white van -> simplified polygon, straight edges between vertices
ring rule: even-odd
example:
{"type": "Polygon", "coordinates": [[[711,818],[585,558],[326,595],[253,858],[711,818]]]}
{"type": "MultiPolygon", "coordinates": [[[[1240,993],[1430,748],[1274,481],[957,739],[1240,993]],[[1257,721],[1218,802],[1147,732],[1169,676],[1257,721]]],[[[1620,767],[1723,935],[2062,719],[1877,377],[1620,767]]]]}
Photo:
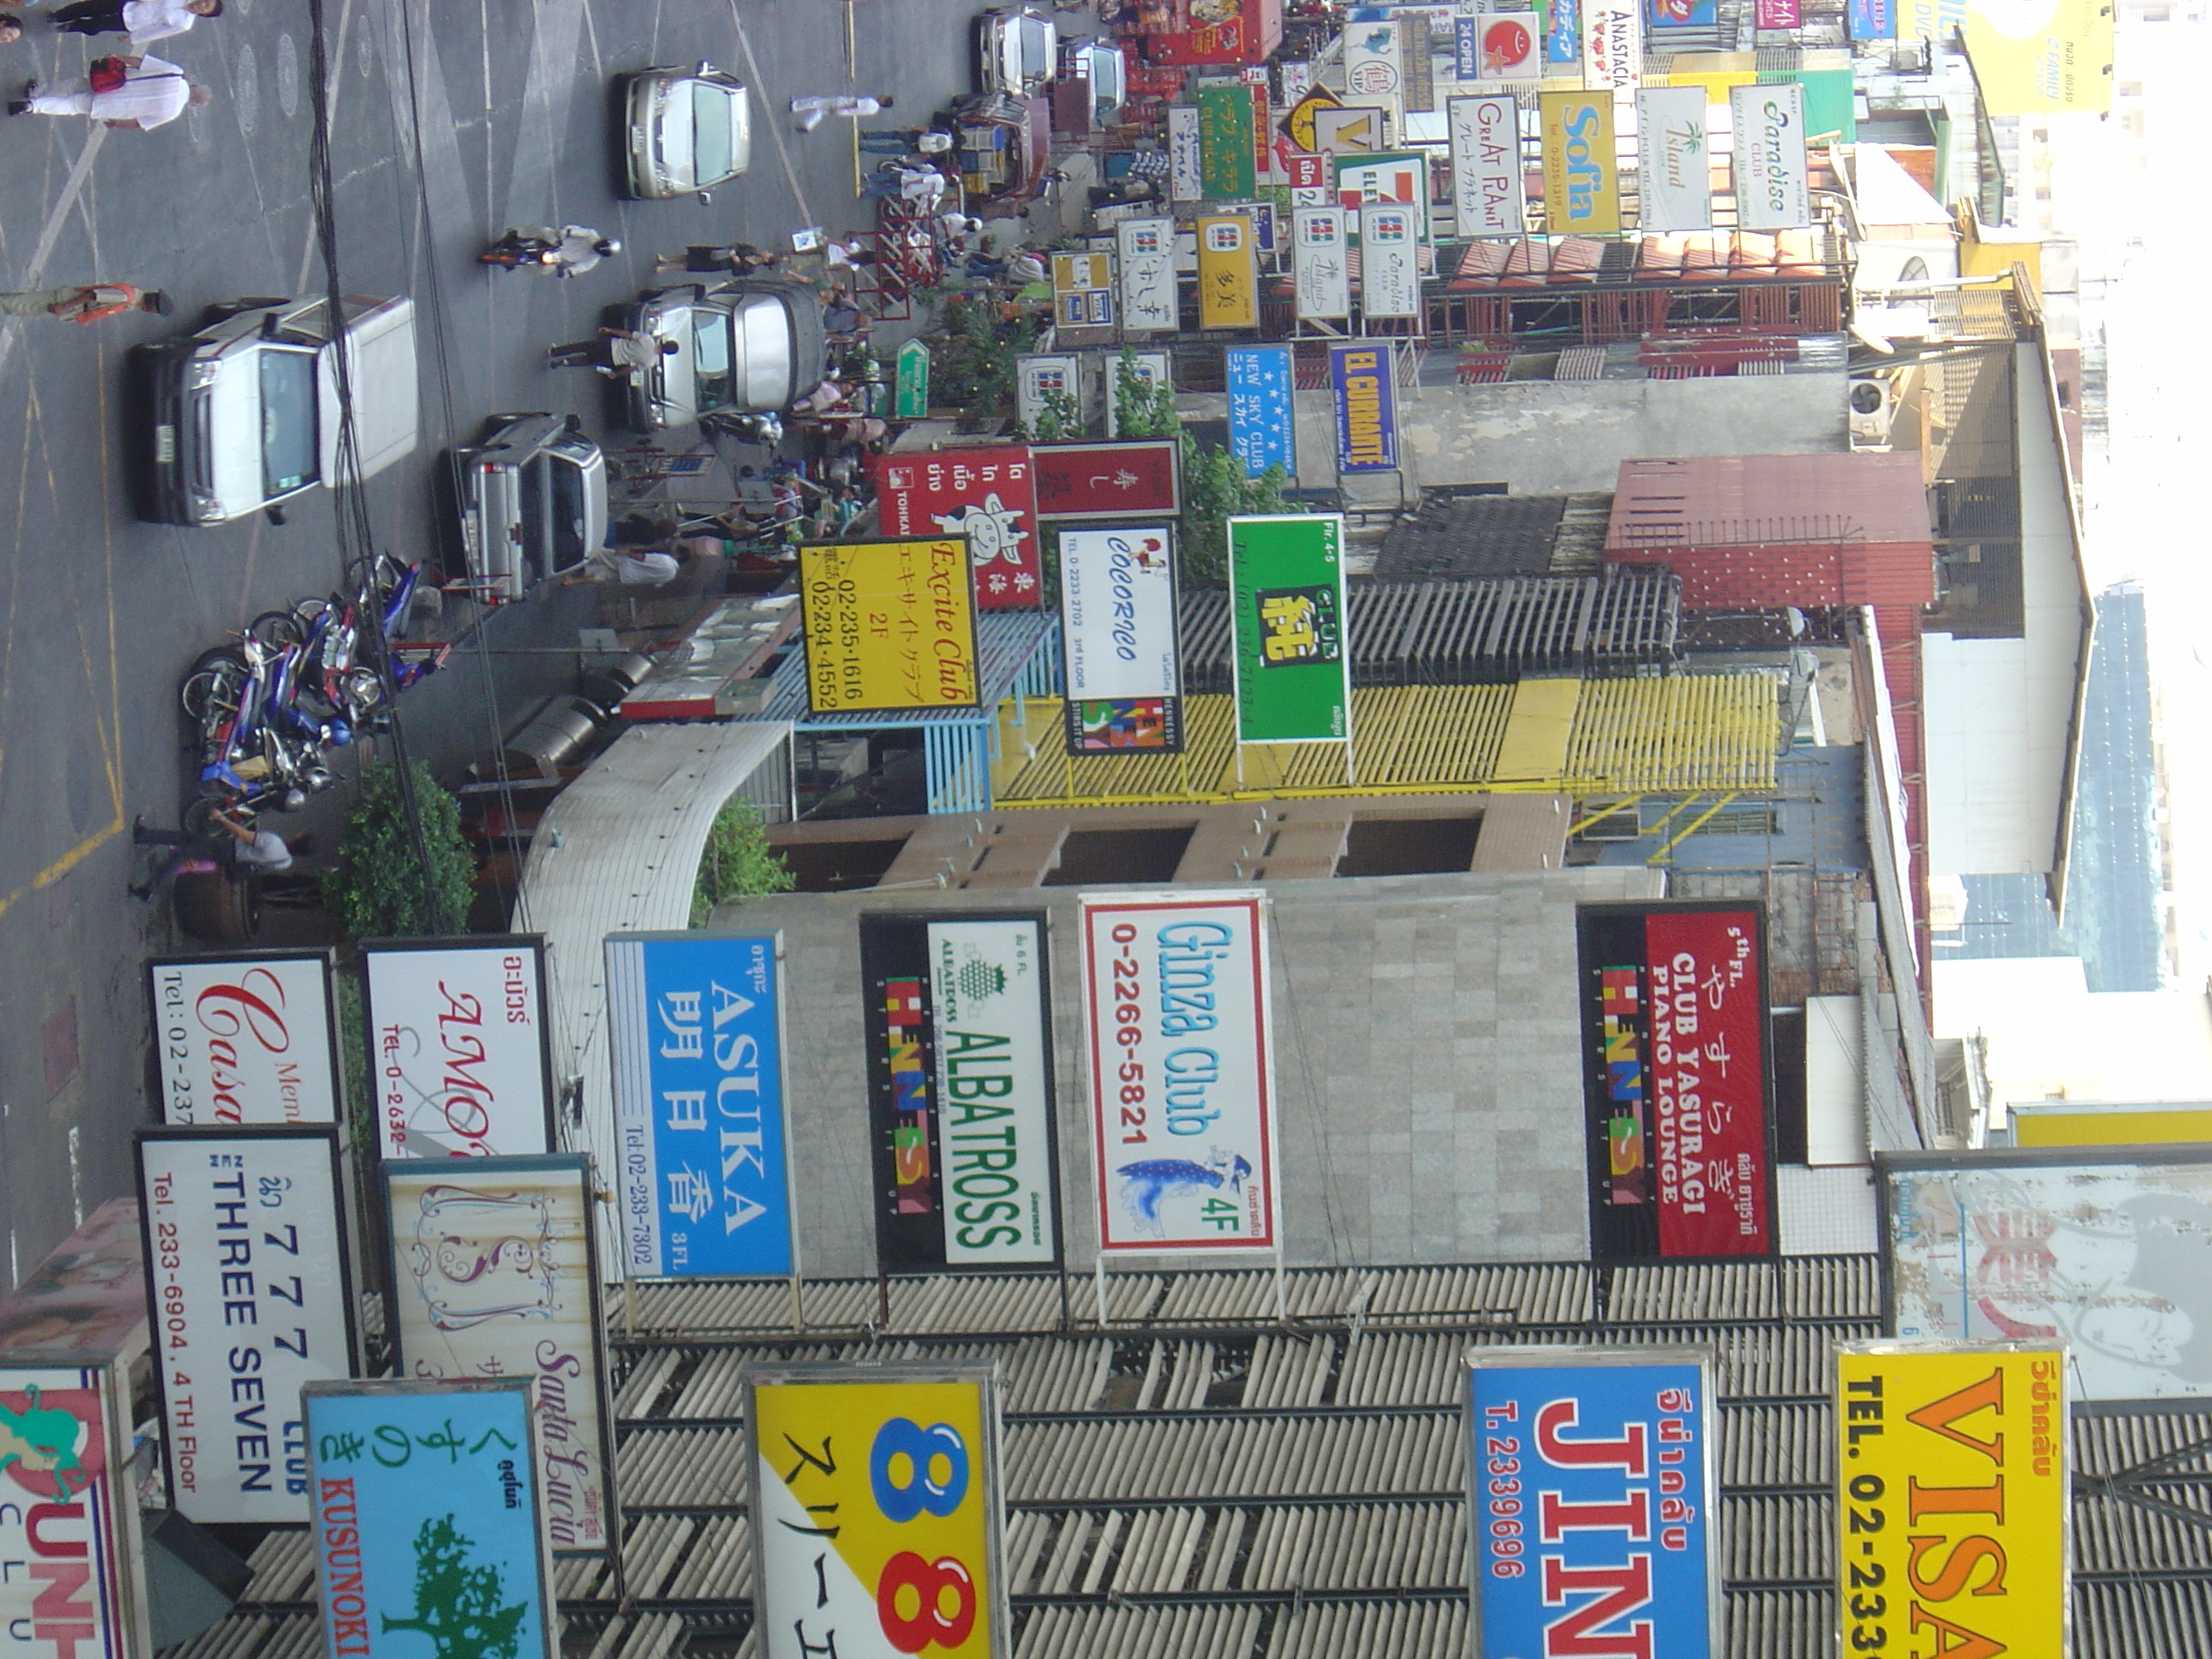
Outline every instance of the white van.
{"type": "Polygon", "coordinates": [[[325,298],[243,300],[214,308],[205,326],[190,337],[142,347],[134,354],[147,425],[142,517],[191,526],[223,524],[264,509],[281,522],[280,503],[337,476],[340,426],[333,353],[347,351],[361,477],[370,477],[412,452],[417,442],[418,394],[414,312],[410,298],[346,295],[337,341],[325,298]]]}

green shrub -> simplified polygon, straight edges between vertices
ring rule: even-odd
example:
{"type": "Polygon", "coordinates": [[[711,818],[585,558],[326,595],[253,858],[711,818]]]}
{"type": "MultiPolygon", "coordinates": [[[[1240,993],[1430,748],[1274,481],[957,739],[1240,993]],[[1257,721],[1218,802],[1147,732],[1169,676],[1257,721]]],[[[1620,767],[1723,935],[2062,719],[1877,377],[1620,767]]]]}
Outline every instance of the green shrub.
{"type": "Polygon", "coordinates": [[[459,799],[436,783],[425,765],[416,761],[410,774],[428,865],[429,883],[402,807],[397,769],[387,764],[371,765],[362,775],[357,797],[345,820],[337,866],[322,878],[322,894],[354,939],[457,933],[464,928],[471,903],[475,858],[460,830],[459,799]]]}
{"type": "Polygon", "coordinates": [[[755,807],[746,801],[733,801],[725,805],[716,817],[701,860],[693,896],[690,926],[703,927],[716,905],[737,897],[793,890],[796,881],[781,854],[768,842],[755,807]]]}

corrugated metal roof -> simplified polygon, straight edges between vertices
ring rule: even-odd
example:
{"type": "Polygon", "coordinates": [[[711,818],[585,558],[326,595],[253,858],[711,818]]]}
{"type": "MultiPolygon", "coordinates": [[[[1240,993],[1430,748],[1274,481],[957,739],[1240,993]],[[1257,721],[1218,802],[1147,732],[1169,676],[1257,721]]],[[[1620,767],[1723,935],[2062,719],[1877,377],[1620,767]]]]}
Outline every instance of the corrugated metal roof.
{"type": "Polygon", "coordinates": [[[812,711],[806,687],[806,648],[802,638],[778,665],[760,720],[785,722],[802,730],[908,727],[941,724],[972,724],[988,718],[988,711],[1012,692],[1017,683],[1040,653],[1056,657],[1060,624],[1057,614],[1032,611],[988,611],[978,615],[976,634],[978,706],[958,708],[823,714],[812,711]]]}

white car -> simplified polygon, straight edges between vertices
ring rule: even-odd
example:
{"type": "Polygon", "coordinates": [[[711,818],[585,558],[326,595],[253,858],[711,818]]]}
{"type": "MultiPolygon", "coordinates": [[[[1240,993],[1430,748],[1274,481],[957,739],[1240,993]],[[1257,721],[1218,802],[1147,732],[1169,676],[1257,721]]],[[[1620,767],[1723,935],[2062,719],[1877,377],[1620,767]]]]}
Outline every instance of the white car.
{"type": "Polygon", "coordinates": [[[600,448],[582,433],[578,417],[536,412],[493,416],[479,443],[450,455],[458,526],[467,569],[500,597],[520,599],[535,583],[580,568],[605,539],[608,515],[605,464],[600,448]]]}
{"type": "Polygon", "coordinates": [[[1127,64],[1122,48],[1103,40],[1094,40],[1079,43],[1068,49],[1063,67],[1063,84],[1069,78],[1088,84],[1092,125],[1100,127],[1109,124],[1127,99],[1127,64]]]}
{"type": "Polygon", "coordinates": [[[1058,54],[1058,31],[1052,19],[1024,9],[1005,8],[984,13],[976,22],[979,86],[984,93],[1000,92],[1021,100],[1036,96],[1054,76],[1058,54]]]}
{"type": "Polygon", "coordinates": [[[789,277],[757,277],[715,287],[688,283],[650,293],[636,303],[611,307],[606,319],[614,326],[678,346],[621,384],[621,420],[634,431],[653,432],[724,415],[778,410],[811,388],[821,376],[828,356],[819,297],[810,285],[789,277]]]}
{"type": "Polygon", "coordinates": [[[705,199],[712,188],[746,171],[750,161],[751,116],[749,92],[740,79],[703,61],[692,70],[659,67],[627,76],[624,100],[627,125],[628,182],[632,196],[659,199],[693,194],[705,199]]]}

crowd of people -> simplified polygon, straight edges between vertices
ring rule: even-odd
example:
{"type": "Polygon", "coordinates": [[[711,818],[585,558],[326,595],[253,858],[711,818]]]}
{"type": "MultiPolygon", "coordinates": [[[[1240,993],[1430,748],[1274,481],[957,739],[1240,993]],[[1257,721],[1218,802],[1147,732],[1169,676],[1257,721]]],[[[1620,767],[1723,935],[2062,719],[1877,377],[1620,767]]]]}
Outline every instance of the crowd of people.
{"type": "Polygon", "coordinates": [[[149,45],[185,34],[200,21],[222,15],[226,0],[76,0],[43,12],[29,11],[20,0],[0,0],[0,44],[12,44],[24,38],[27,18],[37,17],[55,33],[124,36],[129,51],[91,58],[86,76],[47,82],[32,80],[5,107],[10,116],[87,117],[110,129],[149,130],[167,125],[191,107],[208,104],[212,94],[177,64],[143,51],[149,45]]]}

